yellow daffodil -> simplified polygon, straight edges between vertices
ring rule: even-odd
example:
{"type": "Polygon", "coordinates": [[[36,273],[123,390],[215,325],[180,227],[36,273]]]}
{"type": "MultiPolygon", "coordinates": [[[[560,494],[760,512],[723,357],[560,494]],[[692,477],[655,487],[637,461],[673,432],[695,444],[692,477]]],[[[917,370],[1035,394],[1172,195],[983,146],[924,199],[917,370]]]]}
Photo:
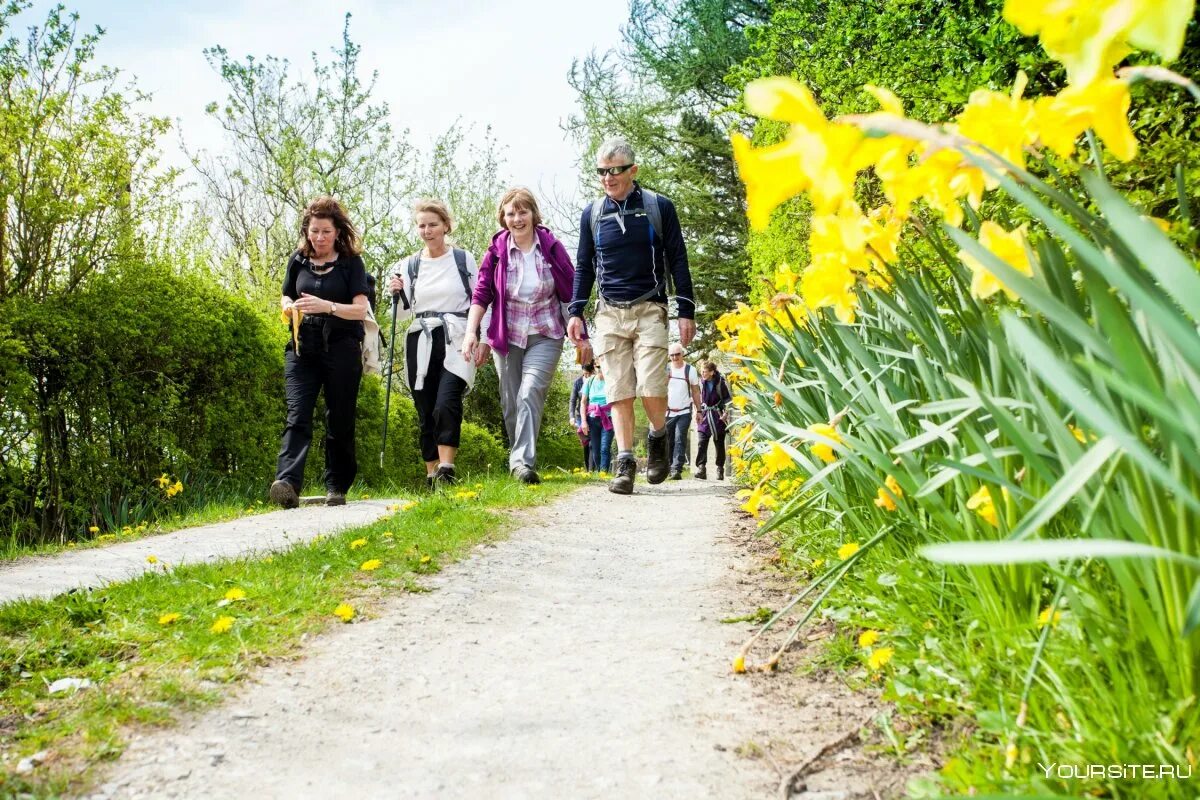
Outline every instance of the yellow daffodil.
{"type": "Polygon", "coordinates": [[[776,504],[775,499],[765,491],[764,485],[760,483],[753,489],[742,489],[737,494],[737,498],[745,500],[741,508],[753,517],[758,517],[762,508],[772,509],[776,504]]]}
{"type": "Polygon", "coordinates": [[[868,648],[875,644],[879,639],[879,635],[878,631],[872,630],[867,630],[860,634],[858,638],[858,646],[861,648],[868,648]]]}
{"type": "Polygon", "coordinates": [[[764,464],[768,474],[773,475],[794,466],[794,462],[790,454],[777,443],[773,442],[770,446],[766,453],[762,456],[764,464]]]}
{"type": "Polygon", "coordinates": [[[875,505],[888,511],[897,511],[897,506],[894,498],[898,498],[903,497],[903,492],[895,478],[889,474],[885,479],[885,485],[877,490],[877,497],[874,501],[875,505]]]}
{"type": "Polygon", "coordinates": [[[855,277],[850,268],[835,256],[820,255],[816,257],[802,275],[801,284],[801,293],[806,305],[813,310],[825,307],[832,307],[839,320],[847,324],[855,322],[858,299],[854,291],[855,277]]]}
{"type": "Polygon", "coordinates": [[[788,139],[767,147],[755,148],[745,136],[734,132],[731,139],[733,153],[740,177],[746,187],[747,215],[753,230],[763,230],[768,226],[772,212],[782,203],[809,188],[809,181],[803,169],[804,152],[794,140],[788,139]]]}
{"type": "Polygon", "coordinates": [[[364,562],[360,565],[360,570],[365,571],[372,571],[382,567],[382,561],[378,559],[371,559],[364,562]]]}
{"type": "Polygon", "coordinates": [[[171,482],[167,474],[163,473],[159,478],[155,479],[155,481],[160,488],[165,489],[171,482]]]}
{"type": "Polygon", "coordinates": [[[181,614],[177,612],[171,612],[161,615],[158,619],[158,624],[161,626],[166,626],[175,622],[181,618],[181,614]]]}
{"type": "MultiPolygon", "coordinates": [[[[980,227],[979,241],[981,245],[1019,272],[1025,275],[1032,275],[1032,267],[1026,248],[1026,224],[1010,232],[994,222],[984,221],[980,227]]],[[[1004,284],[977,259],[965,250],[959,250],[958,255],[961,260],[972,272],[971,294],[977,298],[984,300],[1002,289],[1010,299],[1016,299],[1017,295],[1004,284]]]]}
{"type": "Polygon", "coordinates": [[[355,617],[356,613],[354,607],[346,603],[341,603],[332,611],[333,615],[339,618],[344,622],[349,622],[355,617]]]}
{"type": "Polygon", "coordinates": [[[211,626],[209,631],[215,634],[221,634],[229,631],[233,626],[235,619],[231,616],[224,615],[217,618],[211,626]]]}
{"type": "Polygon", "coordinates": [[[890,662],[894,654],[894,648],[890,647],[882,647],[873,651],[868,658],[868,665],[871,670],[878,671],[890,662]]]}
{"type": "Polygon", "coordinates": [[[843,544],[837,551],[838,558],[842,560],[848,559],[860,550],[860,544],[853,542],[848,542],[850,543],[843,544]]]}
{"type": "Polygon", "coordinates": [[[967,502],[967,509],[974,512],[981,518],[993,526],[998,528],[998,513],[988,486],[982,486],[967,502]]]}
{"type": "MultiPolygon", "coordinates": [[[[830,444],[820,441],[814,441],[809,448],[811,452],[824,462],[831,463],[837,460],[837,456],[830,444]]],[[[822,436],[839,444],[843,442],[836,428],[826,423],[816,423],[806,428],[810,432],[822,436]]]]}
{"type": "Polygon", "coordinates": [[[349,547],[351,550],[355,550],[365,546],[368,544],[368,540],[365,538],[359,538],[354,540],[349,543],[349,547]]]}
{"type": "Polygon", "coordinates": [[[1077,139],[1089,128],[1093,129],[1115,158],[1129,162],[1137,153],[1137,141],[1129,124],[1128,116],[1131,103],[1128,84],[1108,74],[1086,84],[1068,87],[1057,95],[1039,98],[1035,103],[1035,126],[1040,142],[1062,157],[1069,158],[1075,153],[1077,139]]]}

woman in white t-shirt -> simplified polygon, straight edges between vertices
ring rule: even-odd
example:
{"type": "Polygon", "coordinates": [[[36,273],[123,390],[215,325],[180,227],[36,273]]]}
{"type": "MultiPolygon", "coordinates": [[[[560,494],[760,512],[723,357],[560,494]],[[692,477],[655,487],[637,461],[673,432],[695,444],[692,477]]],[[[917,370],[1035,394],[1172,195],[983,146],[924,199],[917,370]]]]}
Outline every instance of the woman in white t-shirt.
{"type": "Polygon", "coordinates": [[[466,323],[477,269],[475,259],[463,250],[450,247],[445,238],[454,228],[448,207],[439,200],[422,200],[414,206],[415,224],[425,247],[396,268],[389,284],[391,294],[403,293],[405,311],[400,317],[414,316],[405,341],[406,380],[413,396],[418,418],[421,454],[426,467],[428,486],[456,483],[454,462],[460,442],[463,413],[463,398],[473,384],[477,364],[462,358],[459,353],[466,330],[466,323]]]}

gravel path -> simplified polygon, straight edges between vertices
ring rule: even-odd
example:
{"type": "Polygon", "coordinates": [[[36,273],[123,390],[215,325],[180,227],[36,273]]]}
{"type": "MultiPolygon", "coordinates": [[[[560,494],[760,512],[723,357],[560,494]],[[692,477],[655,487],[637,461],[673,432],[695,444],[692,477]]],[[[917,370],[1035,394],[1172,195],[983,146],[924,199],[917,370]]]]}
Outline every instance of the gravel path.
{"type": "Polygon", "coordinates": [[[302,660],[269,666],[217,708],[174,729],[136,737],[94,797],[438,798],[742,798],[774,796],[781,775],[765,759],[746,758],[742,744],[765,738],[796,717],[796,706],[766,700],[753,681],[732,676],[728,667],[745,630],[719,623],[722,616],[745,611],[746,558],[728,536],[732,504],[726,484],[689,481],[640,488],[633,497],[616,497],[599,486],[586,488],[535,513],[505,541],[485,546],[432,579],[430,592],[389,598],[371,619],[335,630],[311,643],[302,660]]]}
{"type": "Polygon", "coordinates": [[[48,598],[79,587],[92,587],[130,579],[157,567],[148,563],[146,558],[152,554],[161,561],[174,565],[236,557],[256,552],[285,549],[319,535],[371,523],[388,513],[388,506],[402,501],[394,500],[357,501],[341,507],[308,506],[292,510],[282,510],[96,548],[23,558],[0,564],[0,604],[22,598],[48,598]]]}

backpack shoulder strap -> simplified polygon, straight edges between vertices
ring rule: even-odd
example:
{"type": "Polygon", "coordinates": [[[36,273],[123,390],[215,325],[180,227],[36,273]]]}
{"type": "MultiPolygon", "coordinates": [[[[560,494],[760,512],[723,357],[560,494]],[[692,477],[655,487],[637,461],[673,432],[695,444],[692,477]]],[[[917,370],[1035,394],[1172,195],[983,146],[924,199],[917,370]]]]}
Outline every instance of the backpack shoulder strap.
{"type": "Polygon", "coordinates": [[[599,230],[601,215],[602,217],[605,198],[601,198],[594,200],[591,206],[590,223],[590,227],[593,240],[593,246],[595,246],[599,230]]]}
{"type": "Polygon", "coordinates": [[[663,240],[663,230],[661,210],[658,194],[643,187],[641,189],[643,197],[643,208],[649,219],[653,229],[657,234],[660,240],[663,240]]]}
{"type": "Polygon", "coordinates": [[[466,251],[458,248],[453,249],[454,260],[462,282],[464,290],[469,302],[473,295],[470,283],[470,275],[467,268],[466,251]]]}

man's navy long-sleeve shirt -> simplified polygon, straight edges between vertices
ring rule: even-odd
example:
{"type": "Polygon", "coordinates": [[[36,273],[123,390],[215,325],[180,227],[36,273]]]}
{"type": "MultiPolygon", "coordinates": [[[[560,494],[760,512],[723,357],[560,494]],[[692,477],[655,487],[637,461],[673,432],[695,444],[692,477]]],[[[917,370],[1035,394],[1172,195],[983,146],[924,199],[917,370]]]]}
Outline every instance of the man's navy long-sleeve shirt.
{"type": "MultiPolygon", "coordinates": [[[[582,316],[594,286],[598,282],[600,297],[615,302],[629,302],[658,289],[648,300],[667,303],[667,269],[673,278],[679,318],[695,318],[695,306],[686,250],[676,209],[671,201],[662,195],[657,195],[664,231],[654,231],[647,215],[643,212],[624,216],[625,231],[613,216],[602,219],[594,242],[591,225],[592,204],[588,204],[582,212],[574,283],[570,313],[574,316],[582,316]]],[[[622,204],[605,197],[602,216],[623,210],[643,210],[642,189],[636,184],[622,204]]]]}

